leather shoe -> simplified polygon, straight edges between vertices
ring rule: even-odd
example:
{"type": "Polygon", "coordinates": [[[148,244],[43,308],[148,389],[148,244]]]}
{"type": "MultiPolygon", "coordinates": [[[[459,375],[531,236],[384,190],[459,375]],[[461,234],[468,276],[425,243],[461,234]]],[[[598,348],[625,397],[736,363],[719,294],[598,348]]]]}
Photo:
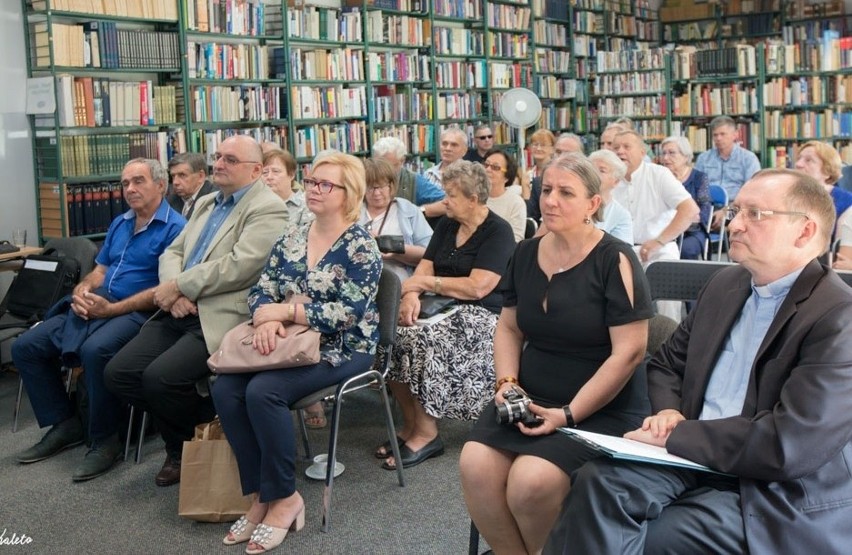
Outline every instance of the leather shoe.
{"type": "Polygon", "coordinates": [[[25,464],[34,463],[51,457],[66,449],[74,447],[83,443],[83,432],[81,420],[75,416],[53,426],[36,445],[22,452],[15,457],[18,463],[25,464]]]}
{"type": "Polygon", "coordinates": [[[161,469],[154,479],[157,486],[164,487],[170,486],[180,482],[181,464],[181,460],[173,457],[168,455],[161,469]]]}
{"type": "Polygon", "coordinates": [[[101,443],[96,443],[87,453],[82,463],[72,477],[73,482],[80,482],[90,480],[108,472],[113,466],[122,456],[122,447],[118,442],[117,438],[112,438],[101,443]]]}
{"type": "MultiPolygon", "coordinates": [[[[400,454],[403,468],[409,468],[419,464],[430,458],[439,456],[444,454],[444,446],[442,441],[439,436],[438,436],[419,450],[415,452],[411,450],[407,444],[400,448],[400,454]]],[[[392,465],[385,461],[381,467],[387,470],[396,470],[396,464],[392,465]]]]}

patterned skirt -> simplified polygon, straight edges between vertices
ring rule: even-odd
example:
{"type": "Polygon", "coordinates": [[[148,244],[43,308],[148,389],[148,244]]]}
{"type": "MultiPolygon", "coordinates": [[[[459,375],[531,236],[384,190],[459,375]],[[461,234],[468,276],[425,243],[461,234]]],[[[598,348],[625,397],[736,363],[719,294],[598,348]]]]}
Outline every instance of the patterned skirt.
{"type": "Polygon", "coordinates": [[[495,379],[493,356],[493,342],[498,316],[484,308],[464,303],[457,312],[437,323],[427,326],[399,327],[389,373],[389,379],[407,384],[412,394],[417,398],[428,414],[434,417],[464,420],[475,420],[488,402],[493,399],[495,379]]]}

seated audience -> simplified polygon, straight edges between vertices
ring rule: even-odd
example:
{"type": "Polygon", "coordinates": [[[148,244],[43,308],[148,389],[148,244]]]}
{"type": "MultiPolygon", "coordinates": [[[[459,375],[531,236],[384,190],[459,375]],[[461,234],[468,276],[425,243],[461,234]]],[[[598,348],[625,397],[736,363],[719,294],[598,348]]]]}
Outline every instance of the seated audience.
{"type": "Polygon", "coordinates": [[[615,153],[609,150],[599,150],[591,153],[588,158],[592,162],[601,179],[600,194],[603,204],[603,219],[595,223],[596,227],[608,233],[614,237],[633,245],[634,241],[632,216],[628,210],[613,198],[612,192],[623,180],[627,171],[627,166],[615,153]]]}
{"type": "Polygon", "coordinates": [[[514,159],[502,150],[495,148],[485,153],[485,160],[482,164],[485,168],[490,185],[490,192],[486,205],[491,211],[508,222],[512,228],[515,241],[520,241],[524,239],[527,215],[525,201],[518,195],[507,191],[507,186],[515,181],[517,174],[517,165],[514,159]]]}
{"type": "Polygon", "coordinates": [[[207,178],[207,165],[204,156],[199,153],[188,152],[175,155],[168,163],[168,171],[172,181],[167,200],[174,210],[182,214],[185,219],[190,219],[196,200],[200,197],[213,192],[213,186],[207,178]]]}
{"type": "Polygon", "coordinates": [[[474,146],[469,148],[463,159],[468,161],[480,163],[485,162],[486,153],[494,147],[494,132],[488,124],[480,124],[475,127],[473,135],[474,142],[474,146]]]}
{"type": "Polygon", "coordinates": [[[531,181],[540,176],[544,167],[553,159],[556,139],[553,133],[546,129],[539,129],[531,135],[529,146],[533,166],[528,169],[528,178],[531,181]]]}
{"type": "Polygon", "coordinates": [[[286,220],[286,206],[261,180],[262,158],[260,146],[248,135],[235,135],[220,143],[214,156],[213,181],[220,192],[201,198],[185,228],[159,258],[159,283],[154,292],[154,301],[161,310],[107,364],[104,377],[107,388],[123,400],[150,414],[165,443],[167,459],[154,481],[159,487],[179,483],[183,442],[192,438],[195,425],[213,418],[212,402],[198,394],[195,383],[209,375],[207,358],[219,345],[226,332],[248,318],[247,292],[259,277],[276,237],[280,235],[286,220]]]}
{"type": "Polygon", "coordinates": [[[442,173],[445,168],[456,161],[461,160],[466,153],[468,148],[468,137],[464,130],[458,127],[454,126],[445,129],[441,132],[439,146],[439,151],[440,161],[435,165],[427,169],[423,174],[426,179],[440,187],[443,191],[443,180],[442,173]]]}
{"type": "Polygon", "coordinates": [[[653,312],[643,270],[630,244],[611,237],[595,227],[602,214],[599,177],[593,165],[581,155],[567,154],[556,159],[544,169],[541,203],[549,234],[518,245],[503,282],[503,306],[494,340],[494,356],[497,386],[493,401],[486,406],[463,449],[460,464],[463,490],[468,509],[479,530],[496,553],[539,553],[571,487],[570,475],[595,453],[555,431],[563,425],[616,436],[635,428],[648,412],[644,370],[634,376],[634,369],[642,362],[647,343],[648,323],[653,312]],[[496,407],[504,404],[506,390],[521,388],[533,401],[528,410],[540,420],[536,424],[498,424],[496,407]]]}
{"type": "Polygon", "coordinates": [[[690,143],[685,137],[677,136],[670,136],[662,141],[660,157],[662,165],[669,169],[689,193],[699,208],[699,221],[691,224],[687,230],[683,232],[680,259],[703,259],[704,248],[709,237],[707,223],[713,210],[707,175],[692,167],[693,152],[690,143]]]}
{"type": "Polygon", "coordinates": [[[398,335],[389,373],[390,387],[399,404],[404,421],[399,433],[402,461],[394,461],[388,444],[380,446],[375,454],[377,458],[386,458],[383,467],[392,471],[400,462],[407,468],[444,453],[444,446],[438,434],[437,420],[444,417],[465,420],[476,419],[494,386],[493,353],[493,335],[501,303],[501,296],[497,286],[505,270],[515,244],[509,224],[489,210],[486,204],[490,187],[484,168],[476,163],[458,161],[445,169],[447,217],[439,222],[422,260],[411,277],[403,283],[398,335]],[[457,299],[458,311],[442,320],[428,325],[415,325],[421,306],[421,293],[432,293],[457,299]]]}
{"type": "Polygon", "coordinates": [[[310,178],[304,179],[308,209],[315,214],[315,221],[288,227],[276,243],[257,284],[250,291],[249,302],[256,331],[252,345],[264,356],[275,349],[277,337],[283,336],[285,323],[306,324],[321,334],[321,362],[309,366],[251,373],[219,375],[211,391],[225,433],[233,448],[238,464],[243,493],[254,498],[249,511],[232,526],[223,543],[229,545],[249,541],[246,553],[263,553],[281,544],[289,530],[299,531],[304,524],[305,504],[295,485],[296,438],[289,407],[296,401],[313,392],[370,369],[378,338],[378,313],[375,301],[382,265],[374,239],[356,222],[365,190],[364,165],[352,155],[336,153],[315,161],[310,178]],[[288,303],[284,293],[307,295],[311,303],[288,303]]]}
{"type": "Polygon", "coordinates": [[[396,137],[382,137],[372,144],[372,157],[383,159],[391,164],[398,173],[398,181],[396,197],[403,198],[417,205],[427,218],[436,218],[441,216],[446,212],[443,202],[444,192],[439,183],[434,183],[423,176],[412,171],[404,166],[407,153],[404,143],[396,137]]]}
{"type": "Polygon", "coordinates": [[[16,460],[23,464],[40,461],[81,443],[84,438],[83,425],[65,390],[60,368],[83,366],[83,375],[88,401],[88,436],[92,446],[72,476],[74,481],[85,481],[106,473],[120,457],[119,426],[123,404],[104,386],[104,367],[120,348],[134,337],[154,310],[154,288],[157,284],[157,257],[182,230],[187,221],[164,201],[168,174],[158,161],[138,158],[126,163],[121,175],[122,191],[130,210],[113,220],[97,258],[94,270],[82,279],[71,295],[52,307],[45,321],[27,331],[12,344],[12,359],[19,372],[39,425],[52,427],[37,444],[17,455],[16,460]]]}
{"type": "Polygon", "coordinates": [[[740,264],[717,272],[702,291],[694,309],[648,364],[648,383],[653,415],[625,437],[664,448],[670,453],[710,467],[723,475],[670,466],[605,459],[592,460],[575,473],[571,492],[545,553],[844,553],[852,541],[852,479],[852,346],[847,335],[852,323],[852,290],[816,259],[827,249],[835,215],[830,197],[812,177],[788,170],[763,170],[744,185],[729,208],[730,258],[740,264]]]}
{"type": "Polygon", "coordinates": [[[409,278],[422,258],[433,232],[421,211],[409,201],[395,196],[397,188],[396,182],[398,174],[389,163],[381,159],[368,159],[363,161],[366,179],[366,192],[360,210],[358,223],[362,224],[374,238],[382,235],[393,236],[401,236],[405,245],[405,253],[381,253],[384,267],[394,272],[402,282],[409,278]]]}
{"type": "Polygon", "coordinates": [[[312,218],[312,214],[307,210],[304,192],[295,190],[296,161],[290,152],[282,149],[273,149],[263,155],[262,179],[267,186],[284,201],[287,209],[287,224],[299,224],[312,218]]]}

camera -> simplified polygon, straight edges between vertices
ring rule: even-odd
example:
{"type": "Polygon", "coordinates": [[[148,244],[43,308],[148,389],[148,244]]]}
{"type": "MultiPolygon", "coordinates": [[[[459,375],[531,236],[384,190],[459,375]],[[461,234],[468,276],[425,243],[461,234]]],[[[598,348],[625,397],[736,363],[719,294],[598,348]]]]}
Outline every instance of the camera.
{"type": "Polygon", "coordinates": [[[515,387],[512,387],[503,393],[504,403],[496,405],[496,419],[498,424],[513,424],[517,422],[521,422],[528,427],[535,427],[541,425],[543,420],[529,411],[530,398],[521,390],[515,387]]]}

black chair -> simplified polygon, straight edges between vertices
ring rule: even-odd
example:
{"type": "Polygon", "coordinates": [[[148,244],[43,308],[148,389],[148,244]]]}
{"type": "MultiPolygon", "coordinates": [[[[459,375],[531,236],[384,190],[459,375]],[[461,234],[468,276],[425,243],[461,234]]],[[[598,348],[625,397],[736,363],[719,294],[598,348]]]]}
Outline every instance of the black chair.
{"type": "Polygon", "coordinates": [[[650,288],[651,300],[696,301],[699,292],[711,277],[718,271],[734,264],[723,262],[697,261],[689,260],[653,261],[646,269],[646,275],[650,288]]]}
{"type": "MultiPolygon", "coordinates": [[[[79,279],[81,279],[90,273],[94,268],[98,247],[90,239],[79,237],[53,239],[45,243],[44,251],[54,250],[62,256],[74,259],[78,262],[80,269],[79,279]]],[[[4,314],[1,319],[4,329],[0,331],[0,343],[15,338],[22,334],[31,327],[35,327],[30,323],[20,320],[17,327],[13,327],[13,315],[4,314]]],[[[13,433],[17,431],[18,421],[23,391],[23,380],[19,377],[19,385],[13,413],[13,433]]],[[[72,368],[62,368],[66,375],[66,391],[70,392],[73,375],[72,368]]]]}
{"type": "MultiPolygon", "coordinates": [[[[370,370],[318,391],[299,400],[290,407],[298,416],[307,458],[311,458],[307,433],[302,410],[319,401],[325,400],[333,403],[328,450],[328,460],[323,497],[323,506],[322,531],[326,532],[330,530],[332,492],[341,409],[341,402],[344,395],[377,384],[383,402],[389,439],[395,461],[401,460],[393,418],[385,378],[389,368],[393,346],[396,338],[397,324],[401,295],[401,284],[396,275],[388,269],[382,269],[377,298],[380,320],[380,333],[379,346],[382,353],[382,364],[373,366],[370,370]]],[[[403,466],[397,463],[396,468],[399,485],[404,486],[403,466]]]]}
{"type": "Polygon", "coordinates": [[[538,224],[534,218],[528,217],[526,220],[524,238],[527,239],[534,237],[538,229],[538,224]]]}

